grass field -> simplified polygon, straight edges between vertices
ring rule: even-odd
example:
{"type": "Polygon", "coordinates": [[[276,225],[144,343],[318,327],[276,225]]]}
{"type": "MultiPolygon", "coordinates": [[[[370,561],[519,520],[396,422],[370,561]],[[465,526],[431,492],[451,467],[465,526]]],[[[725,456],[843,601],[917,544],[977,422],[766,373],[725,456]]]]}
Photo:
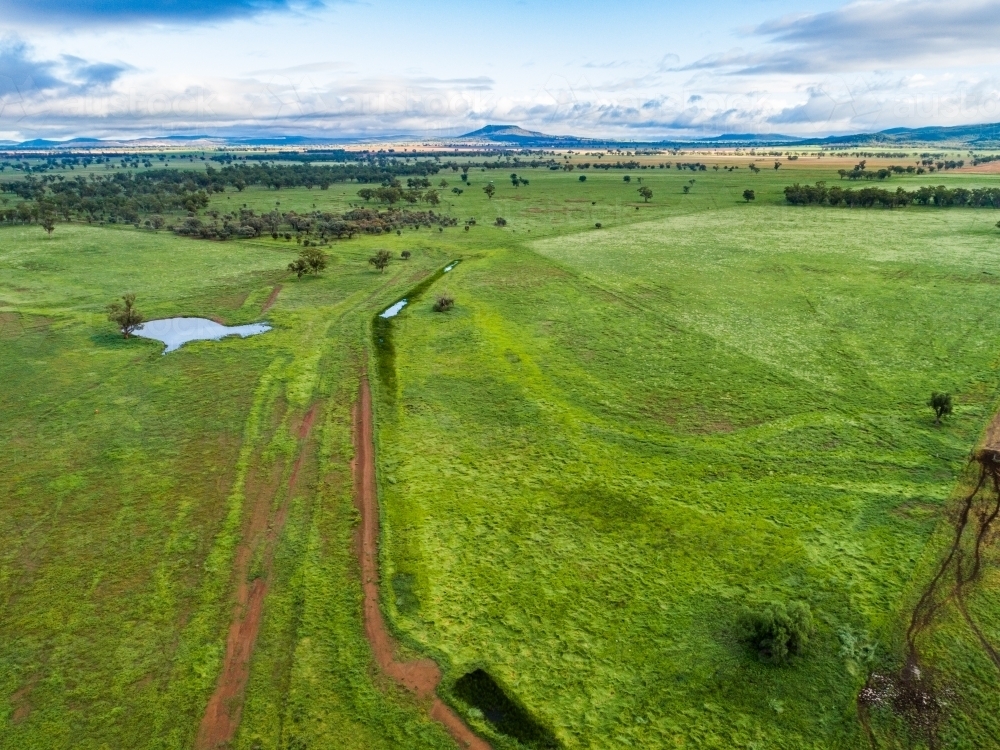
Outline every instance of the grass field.
{"type": "MultiPolygon", "coordinates": [[[[416,703],[377,674],[364,634],[353,533],[350,412],[363,367],[375,371],[370,318],[454,257],[463,261],[394,319],[394,393],[373,377],[382,521],[383,608],[405,648],[438,659],[454,706],[498,750],[523,747],[466,704],[452,687],[464,674],[483,668],[564,747],[866,747],[854,702],[870,670],[898,668],[906,618],[947,541],[949,501],[963,486],[967,456],[1000,403],[1000,238],[994,210],[912,208],[896,211],[788,207],[780,190],[792,182],[836,181],[836,165],[809,162],[759,173],[652,170],[587,174],[523,170],[531,185],[513,188],[502,173],[469,172],[471,185],[441,206],[460,226],[332,243],[330,268],[319,278],[296,280],[283,270],[299,248],[283,239],[211,243],[125,228],[60,224],[50,239],[37,226],[0,228],[0,534],[0,748],[191,747],[224,659],[234,594],[242,579],[265,580],[268,588],[234,748],[446,748],[452,740],[416,703]],[[133,290],[147,318],[197,314],[237,325],[267,319],[275,330],[254,338],[194,343],[163,357],[158,342],[120,339],[101,312],[109,300],[133,290]],[[784,667],[762,663],[738,638],[736,619],[742,605],[772,599],[808,601],[818,627],[806,653],[784,667]],[[937,428],[925,403],[932,389],[952,392],[957,412],[937,428]],[[414,252],[379,275],[365,261],[380,247],[414,252]],[[447,289],[457,300],[454,311],[432,313],[433,294],[447,289]],[[654,192],[648,205],[637,194],[639,176],[654,192]],[[258,506],[271,530],[253,532],[258,506]],[[481,191],[490,178],[499,190],[491,201],[481,191]],[[261,310],[278,283],[275,306],[261,310]]],[[[927,658],[950,697],[941,740],[949,747],[984,747],[1000,736],[993,704],[1000,677],[960,618],[946,617],[927,639],[927,658]]],[[[343,210],[357,201],[355,185],[325,190],[247,191],[213,196],[213,208],[343,210]]],[[[991,571],[968,604],[997,643],[998,577],[991,571]]],[[[994,175],[957,172],[892,179],[891,185],[996,185],[994,175]]],[[[886,747],[908,747],[912,739],[893,717],[879,715],[873,729],[886,747]]]]}

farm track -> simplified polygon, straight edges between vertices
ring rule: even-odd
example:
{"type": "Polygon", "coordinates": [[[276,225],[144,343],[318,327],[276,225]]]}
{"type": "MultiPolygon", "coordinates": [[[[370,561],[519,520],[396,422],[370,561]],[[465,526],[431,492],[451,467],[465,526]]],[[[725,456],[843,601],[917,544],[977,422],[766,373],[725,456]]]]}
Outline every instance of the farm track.
{"type": "Polygon", "coordinates": [[[440,669],[434,661],[426,658],[400,662],[395,656],[396,645],[386,626],[379,604],[379,578],[378,555],[379,513],[375,472],[371,393],[366,374],[362,374],[359,396],[353,413],[353,438],[355,453],[351,466],[354,479],[356,504],[361,514],[361,524],[356,533],[356,542],[362,578],[364,597],[364,623],[366,635],[381,671],[422,701],[431,701],[429,716],[444,726],[461,747],[476,750],[490,750],[490,745],[473,733],[460,717],[435,694],[441,679],[440,669]]]}
{"type": "Polygon", "coordinates": [[[247,478],[248,496],[253,497],[252,508],[234,559],[233,574],[236,584],[236,602],[228,635],[224,661],[215,689],[208,703],[200,725],[195,744],[196,750],[211,750],[228,745],[235,735],[241,719],[244,693],[250,672],[250,665],[263,614],[263,607],[272,577],[274,552],[287,518],[289,507],[308,448],[308,440],[319,409],[319,404],[314,404],[303,417],[296,431],[300,446],[288,480],[287,490],[279,507],[272,512],[273,501],[280,485],[280,464],[271,467],[272,476],[264,483],[257,482],[255,472],[247,478]],[[261,575],[250,581],[252,560],[259,550],[262,562],[261,575]]]}
{"type": "Polygon", "coordinates": [[[937,747],[936,731],[940,720],[941,705],[928,678],[922,677],[923,668],[918,639],[931,628],[940,612],[953,603],[981,646],[983,652],[1000,672],[1000,654],[971,614],[966,603],[966,594],[982,576],[984,548],[990,541],[996,520],[1000,515],[1000,412],[991,421],[980,447],[969,460],[978,466],[977,481],[971,490],[962,498],[954,524],[952,540],[934,575],[925,587],[912,612],[906,634],[906,663],[899,674],[891,676],[872,674],[857,697],[858,715],[872,748],[880,747],[870,724],[869,707],[890,700],[897,712],[904,714],[913,726],[927,735],[928,746],[937,747]]]}

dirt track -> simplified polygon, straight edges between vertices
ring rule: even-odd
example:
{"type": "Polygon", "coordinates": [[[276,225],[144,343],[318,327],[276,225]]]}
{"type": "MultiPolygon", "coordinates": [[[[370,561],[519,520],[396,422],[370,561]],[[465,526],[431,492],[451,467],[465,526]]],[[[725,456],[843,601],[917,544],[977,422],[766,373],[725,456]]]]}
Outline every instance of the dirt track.
{"type": "Polygon", "coordinates": [[[282,284],[276,284],[262,307],[261,312],[264,313],[268,311],[273,305],[275,303],[282,288],[282,284]]]}
{"type": "Polygon", "coordinates": [[[244,692],[249,675],[251,659],[259,630],[266,596],[271,578],[274,550],[286,520],[289,506],[306,452],[306,443],[318,411],[315,404],[304,417],[296,433],[302,443],[288,482],[288,490],[280,507],[271,515],[272,500],[279,485],[274,481],[259,483],[249,476],[247,483],[247,497],[253,502],[234,561],[233,574],[236,581],[236,603],[228,635],[224,662],[214,691],[207,705],[195,743],[196,750],[210,750],[228,745],[235,735],[241,718],[244,692]],[[262,545],[263,575],[248,583],[253,552],[262,545]]]}
{"type": "Polygon", "coordinates": [[[364,622],[366,634],[380,669],[397,683],[413,693],[421,700],[433,698],[428,714],[445,727],[463,749],[490,750],[490,745],[474,734],[457,714],[437,697],[435,691],[441,679],[441,673],[436,663],[429,659],[398,661],[395,656],[395,643],[386,627],[379,604],[379,577],[378,554],[379,515],[375,474],[371,395],[367,377],[363,374],[359,396],[354,409],[353,430],[355,455],[352,465],[355,487],[355,500],[362,518],[356,537],[364,594],[364,622]]]}

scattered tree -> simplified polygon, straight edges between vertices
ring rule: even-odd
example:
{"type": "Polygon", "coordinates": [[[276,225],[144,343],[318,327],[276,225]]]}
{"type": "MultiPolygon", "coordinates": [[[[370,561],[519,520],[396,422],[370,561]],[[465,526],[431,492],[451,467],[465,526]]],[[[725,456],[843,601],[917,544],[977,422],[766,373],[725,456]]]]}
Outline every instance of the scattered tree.
{"type": "Polygon", "coordinates": [[[122,296],[122,303],[115,301],[108,305],[108,319],[116,324],[126,340],[136,331],[141,329],[145,320],[143,315],[135,307],[136,294],[128,293],[122,296]]]}
{"type": "Polygon", "coordinates": [[[776,160],[774,163],[774,170],[777,171],[781,166],[781,162],[776,160]]]}
{"type": "Polygon", "coordinates": [[[632,180],[631,179],[630,175],[624,175],[623,177],[623,181],[627,183],[628,183],[632,180]]]}
{"type": "Polygon", "coordinates": [[[432,309],[436,312],[444,312],[453,308],[455,299],[446,293],[438,295],[438,297],[432,309]]]}
{"type": "Polygon", "coordinates": [[[316,247],[307,245],[299,252],[299,257],[288,265],[288,270],[295,273],[299,279],[304,275],[309,274],[318,274],[327,267],[327,256],[320,250],[316,247]]]}
{"type": "Polygon", "coordinates": [[[942,417],[952,414],[953,410],[952,398],[949,393],[943,393],[933,392],[928,402],[928,406],[930,406],[935,414],[935,424],[940,424],[942,417]]]}
{"type": "Polygon", "coordinates": [[[40,217],[39,222],[50,238],[55,227],[55,216],[50,213],[45,213],[40,217]]]}
{"type": "Polygon", "coordinates": [[[637,191],[647,204],[650,199],[651,199],[653,195],[653,191],[647,186],[643,186],[637,191]]]}
{"type": "Polygon", "coordinates": [[[401,258],[404,260],[408,260],[411,256],[411,252],[408,250],[403,250],[401,253],[401,258]]]}
{"type": "Polygon", "coordinates": [[[690,191],[690,185],[683,185],[682,188],[684,194],[688,194],[690,191]]]}
{"type": "Polygon", "coordinates": [[[507,225],[507,222],[505,218],[501,217],[497,217],[495,223],[496,227],[503,227],[507,225]]]}
{"type": "Polygon", "coordinates": [[[599,229],[602,228],[602,223],[600,222],[596,222],[595,224],[595,228],[599,229]]]}
{"type": "Polygon", "coordinates": [[[746,203],[748,203],[755,200],[755,191],[751,189],[745,189],[742,195],[746,203]]]}
{"type": "Polygon", "coordinates": [[[376,254],[370,258],[368,262],[381,272],[384,272],[385,268],[388,266],[391,259],[391,255],[388,250],[383,249],[376,252],[376,254]]]}
{"type": "Polygon", "coordinates": [[[483,189],[484,192],[488,197],[491,200],[496,191],[496,189],[492,182],[489,182],[483,189]]]}
{"type": "Polygon", "coordinates": [[[578,179],[579,179],[580,182],[584,182],[587,180],[587,176],[585,175],[580,175],[578,179]]]}
{"type": "Polygon", "coordinates": [[[744,638],[757,651],[761,658],[776,663],[784,663],[792,655],[802,654],[813,628],[812,617],[808,605],[803,602],[793,602],[787,605],[780,602],[769,602],[752,609],[744,608],[740,620],[744,638]]]}

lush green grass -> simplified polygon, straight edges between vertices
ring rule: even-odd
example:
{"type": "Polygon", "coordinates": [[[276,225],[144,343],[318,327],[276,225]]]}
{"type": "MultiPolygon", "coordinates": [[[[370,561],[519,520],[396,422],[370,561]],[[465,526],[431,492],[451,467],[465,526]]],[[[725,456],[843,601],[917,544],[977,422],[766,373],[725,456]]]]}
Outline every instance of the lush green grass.
{"type": "Polygon", "coordinates": [[[321,279],[289,280],[281,269],[292,254],[247,243],[217,244],[130,231],[60,226],[50,241],[37,228],[0,230],[0,316],[0,399],[3,470],[0,474],[0,644],[0,748],[190,747],[221,663],[231,611],[232,560],[255,475],[287,472],[295,453],[294,426],[311,403],[320,403],[320,418],[276,554],[275,570],[251,677],[238,747],[317,746],[397,748],[412,738],[424,747],[449,747],[447,736],[404,697],[374,687],[372,659],[361,628],[360,589],[350,540],[355,519],[350,478],[350,404],[356,394],[368,315],[441,259],[430,252],[381,276],[368,270],[359,246],[336,247],[333,265],[321,279]],[[217,315],[231,323],[256,320],[276,278],[286,285],[267,317],[276,329],[257,338],[194,343],[164,357],[157,342],[118,339],[100,311],[114,295],[132,289],[146,315],[217,315]]]}
{"type": "MultiPolygon", "coordinates": [[[[863,743],[853,703],[870,667],[842,648],[846,638],[877,642],[880,662],[891,665],[907,610],[941,544],[927,545],[971,448],[996,406],[999,385],[995,336],[1000,319],[1000,244],[993,212],[798,210],[778,204],[784,175],[762,181],[755,206],[724,199],[740,185],[729,174],[664,208],[656,220],[532,241],[469,259],[446,282],[458,305],[449,315],[431,313],[428,301],[404,311],[397,324],[398,408],[381,413],[380,443],[387,573],[403,582],[393,617],[402,632],[448,665],[450,679],[484,666],[570,746],[853,747],[863,743]],[[819,626],[808,655],[786,669],[762,665],[739,641],[734,624],[742,603],[771,598],[806,600],[819,626]],[[935,428],[925,402],[931,390],[951,390],[960,408],[945,428],[935,428]]],[[[950,664],[960,693],[996,690],[996,671],[957,626],[947,637],[965,643],[962,660],[950,664]]],[[[1000,731],[993,713],[964,706],[947,729],[955,745],[979,745],[1000,731]]]]}
{"type": "MultiPolygon", "coordinates": [[[[778,173],[635,170],[628,185],[619,173],[525,171],[531,185],[514,189],[504,171],[470,172],[471,187],[449,173],[445,212],[478,225],[358,239],[330,245],[331,265],[321,278],[296,281],[283,270],[298,248],[282,239],[212,244],[126,228],[59,225],[50,239],[37,227],[0,227],[0,534],[0,748],[189,747],[221,664],[231,610],[233,557],[253,493],[273,474],[284,488],[299,450],[305,458],[279,542],[236,747],[450,747],[450,739],[406,698],[377,678],[363,633],[352,534],[350,408],[369,349],[370,317],[453,257],[465,259],[394,322],[397,395],[376,389],[386,611],[405,644],[441,660],[448,687],[464,673],[483,667],[568,747],[855,747],[861,742],[853,700],[870,666],[841,648],[844,633],[878,643],[878,664],[890,667],[898,656],[902,620],[945,541],[942,510],[1000,393],[994,332],[1000,322],[1000,244],[994,211],[915,208],[895,212],[786,207],[780,189],[791,181],[836,180],[835,166],[800,162],[778,173]],[[190,344],[166,357],[156,342],[119,340],[103,317],[105,303],[133,290],[148,317],[201,314],[233,324],[268,319],[275,330],[259,337],[190,344]],[[782,669],[761,664],[737,641],[734,618],[744,601],[802,598],[811,604],[819,628],[807,655],[782,669]],[[943,428],[934,428],[924,402],[932,389],[951,390],[959,409],[943,428]],[[378,275],[365,261],[380,246],[415,254],[378,275]],[[301,416],[316,403],[321,416],[307,444],[294,438],[301,416]],[[431,313],[432,295],[446,289],[458,300],[452,313],[431,313]],[[260,313],[275,283],[284,284],[276,306],[260,313]],[[639,176],[655,195],[648,205],[637,194],[639,176]],[[481,190],[491,178],[499,190],[491,202],[481,190]],[[747,186],[758,192],[751,206],[739,197],[747,186]]],[[[982,746],[1000,731],[992,711],[976,707],[998,688],[992,669],[957,619],[938,630],[928,652],[961,698],[946,729],[953,746],[982,746]]],[[[358,200],[354,184],[324,190],[256,190],[212,196],[215,209],[345,210],[358,200]]],[[[992,579],[969,604],[992,636],[999,605],[992,579]]],[[[892,180],[892,184],[992,184],[990,175],[942,174],[892,180]]],[[[502,748],[515,746],[474,714],[469,721],[502,748]]]]}

